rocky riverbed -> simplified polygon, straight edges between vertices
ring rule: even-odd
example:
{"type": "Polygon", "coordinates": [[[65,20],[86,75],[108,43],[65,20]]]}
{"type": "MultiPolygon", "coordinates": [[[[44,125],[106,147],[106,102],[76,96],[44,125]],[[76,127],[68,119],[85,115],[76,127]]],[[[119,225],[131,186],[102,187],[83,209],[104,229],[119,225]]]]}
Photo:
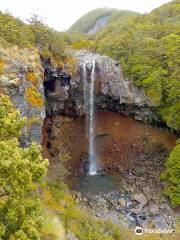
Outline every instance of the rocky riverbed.
{"type": "MultiPolygon", "coordinates": [[[[106,220],[110,220],[116,224],[119,224],[125,227],[134,229],[136,226],[140,226],[144,228],[157,229],[164,229],[173,230],[176,225],[173,211],[170,206],[167,198],[163,194],[163,184],[160,180],[160,175],[164,168],[164,157],[166,153],[161,149],[155,154],[151,154],[142,156],[142,161],[137,165],[135,169],[114,175],[111,175],[111,180],[116,184],[112,185],[112,189],[108,189],[107,185],[103,188],[99,189],[95,192],[92,191],[90,181],[80,183],[77,181],[74,185],[76,192],[73,191],[74,198],[79,202],[83,209],[91,212],[96,217],[106,220]]],[[[103,178],[107,178],[107,175],[103,174],[97,180],[103,182],[103,178]]],[[[93,183],[93,189],[95,189],[95,183],[93,183]]]]}

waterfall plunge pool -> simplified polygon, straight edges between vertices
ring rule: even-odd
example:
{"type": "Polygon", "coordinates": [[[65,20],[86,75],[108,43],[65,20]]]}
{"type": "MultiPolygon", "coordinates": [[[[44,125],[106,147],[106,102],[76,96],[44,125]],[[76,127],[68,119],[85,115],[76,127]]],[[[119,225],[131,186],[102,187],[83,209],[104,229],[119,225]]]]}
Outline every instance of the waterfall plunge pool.
{"type": "Polygon", "coordinates": [[[86,122],[86,118],[78,118],[63,116],[54,116],[51,120],[52,122],[51,131],[54,137],[50,139],[46,138],[44,144],[46,147],[46,156],[50,159],[51,164],[55,164],[54,158],[59,154],[60,150],[64,145],[71,156],[71,159],[65,164],[69,174],[67,182],[72,190],[80,191],[85,193],[90,193],[105,192],[111,189],[121,189],[123,179],[131,179],[132,175],[136,175],[136,179],[133,181],[141,181],[148,185],[152,174],[157,175],[164,170],[164,162],[169,153],[174,146],[177,138],[167,130],[149,125],[135,120],[117,113],[105,111],[95,112],[95,120],[96,123],[94,131],[95,138],[94,141],[95,148],[98,164],[106,176],[100,174],[91,176],[89,175],[87,166],[88,164],[88,156],[89,142],[87,137],[86,122]],[[126,175],[126,172],[130,172],[131,175],[126,175]],[[61,127],[58,126],[60,122],[61,127]]]}

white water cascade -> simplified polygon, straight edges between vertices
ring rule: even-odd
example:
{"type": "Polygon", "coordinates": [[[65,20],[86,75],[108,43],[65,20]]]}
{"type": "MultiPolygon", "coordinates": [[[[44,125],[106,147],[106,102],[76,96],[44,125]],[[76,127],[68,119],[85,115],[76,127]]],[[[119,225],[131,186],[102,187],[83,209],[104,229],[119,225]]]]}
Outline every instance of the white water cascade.
{"type": "Polygon", "coordinates": [[[92,61],[92,68],[90,80],[88,82],[87,76],[87,72],[86,67],[87,63],[84,63],[83,67],[83,71],[84,89],[84,97],[86,113],[86,120],[88,136],[89,144],[88,151],[89,159],[89,175],[96,175],[97,173],[97,158],[95,148],[95,142],[94,144],[95,136],[95,126],[94,107],[94,92],[95,72],[95,61],[96,60],[92,61]]]}

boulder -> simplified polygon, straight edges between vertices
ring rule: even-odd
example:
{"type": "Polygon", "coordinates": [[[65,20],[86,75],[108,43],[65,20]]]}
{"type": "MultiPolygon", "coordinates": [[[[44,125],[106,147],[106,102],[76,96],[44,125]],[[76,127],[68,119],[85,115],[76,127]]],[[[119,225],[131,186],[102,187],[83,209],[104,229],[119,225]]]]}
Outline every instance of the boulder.
{"type": "Polygon", "coordinates": [[[157,204],[153,204],[155,205],[150,206],[149,212],[151,213],[149,214],[156,215],[159,213],[159,206],[157,204]]]}
{"type": "Polygon", "coordinates": [[[121,198],[119,201],[119,205],[124,208],[126,206],[126,202],[124,198],[121,198]]]}
{"type": "Polygon", "coordinates": [[[133,199],[139,203],[143,206],[147,204],[148,201],[147,200],[146,196],[142,193],[138,194],[133,195],[133,199]]]}

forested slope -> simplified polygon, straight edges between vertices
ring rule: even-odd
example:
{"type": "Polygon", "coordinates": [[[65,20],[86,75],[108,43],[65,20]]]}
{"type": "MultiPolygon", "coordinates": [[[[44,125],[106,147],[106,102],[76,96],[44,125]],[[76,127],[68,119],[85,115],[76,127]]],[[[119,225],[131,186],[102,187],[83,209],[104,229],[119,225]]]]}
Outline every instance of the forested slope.
{"type": "Polygon", "coordinates": [[[135,16],[125,19],[117,18],[113,20],[102,30],[96,35],[96,43],[97,51],[103,54],[107,55],[120,61],[122,65],[124,73],[128,78],[133,80],[137,86],[144,88],[146,92],[151,98],[153,102],[157,107],[162,117],[169,127],[176,129],[180,129],[180,71],[180,35],[180,0],[176,0],[164,5],[148,14],[135,16]]]}
{"type": "Polygon", "coordinates": [[[0,12],[0,43],[4,45],[4,47],[8,47],[8,44],[12,44],[21,47],[28,47],[30,48],[35,47],[39,49],[40,53],[46,56],[50,55],[56,57],[64,55],[64,52],[66,44],[64,39],[65,35],[52,29],[45,25],[37,15],[33,15],[29,21],[27,25],[19,19],[14,17],[7,13],[0,12]]]}
{"type": "Polygon", "coordinates": [[[84,15],[77,21],[72,25],[68,31],[68,32],[85,33],[86,33],[95,25],[96,21],[104,17],[107,17],[108,22],[110,22],[118,18],[126,18],[129,16],[135,15],[138,14],[130,11],[129,11],[105,8],[98,8],[100,9],[96,9],[84,15]]]}

